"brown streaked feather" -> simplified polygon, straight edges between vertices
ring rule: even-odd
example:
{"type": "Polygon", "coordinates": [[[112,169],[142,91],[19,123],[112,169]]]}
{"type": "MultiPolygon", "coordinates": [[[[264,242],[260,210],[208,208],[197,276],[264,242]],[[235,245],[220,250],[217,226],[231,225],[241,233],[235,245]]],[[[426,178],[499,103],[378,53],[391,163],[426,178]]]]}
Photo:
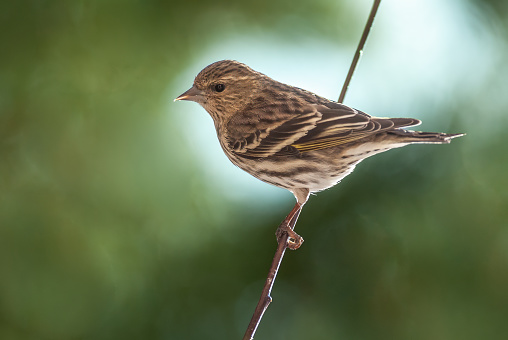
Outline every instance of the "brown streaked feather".
{"type": "Polygon", "coordinates": [[[408,118],[377,118],[343,104],[331,101],[303,90],[280,83],[262,89],[263,96],[255,97],[245,109],[232,117],[227,123],[225,129],[230,150],[241,157],[254,158],[287,155],[293,155],[303,152],[328,148],[352,142],[380,132],[420,124],[419,120],[408,118]],[[301,97],[295,97],[294,93],[298,93],[301,97]],[[265,98],[276,98],[270,101],[265,98]],[[264,93],[270,90],[274,93],[264,93]],[[274,92],[274,86],[278,91],[274,92]]]}
{"type": "MultiPolygon", "coordinates": [[[[244,124],[244,120],[231,120],[227,126],[227,130],[232,132],[229,135],[229,146],[238,155],[252,158],[265,157],[271,156],[279,153],[306,134],[309,130],[313,129],[322,116],[322,114],[311,107],[307,107],[305,111],[295,115],[291,115],[284,120],[280,120],[280,116],[272,121],[265,119],[263,124],[244,124]]],[[[249,116],[254,113],[248,113],[249,116]]]]}
{"type": "Polygon", "coordinates": [[[417,119],[411,118],[382,118],[384,119],[388,119],[392,121],[395,125],[396,128],[408,127],[417,126],[421,124],[421,121],[417,119]]]}
{"type": "Polygon", "coordinates": [[[387,131],[420,124],[420,120],[409,118],[380,118],[372,117],[360,111],[354,110],[357,112],[355,116],[342,119],[332,119],[335,117],[342,117],[345,106],[341,105],[335,109],[319,110],[327,112],[323,116],[322,120],[318,122],[315,129],[311,130],[303,137],[291,145],[300,152],[304,152],[337,146],[349,143],[369,136],[383,131],[387,131]]]}
{"type": "Polygon", "coordinates": [[[258,107],[235,116],[226,126],[229,132],[229,146],[238,155],[250,158],[266,157],[275,155],[280,156],[328,148],[349,143],[379,132],[396,129],[403,127],[417,125],[421,121],[410,118],[380,118],[372,117],[365,113],[335,102],[317,104],[308,104],[298,110],[278,110],[271,105],[270,109],[276,112],[260,121],[257,111],[263,108],[258,107]]]}

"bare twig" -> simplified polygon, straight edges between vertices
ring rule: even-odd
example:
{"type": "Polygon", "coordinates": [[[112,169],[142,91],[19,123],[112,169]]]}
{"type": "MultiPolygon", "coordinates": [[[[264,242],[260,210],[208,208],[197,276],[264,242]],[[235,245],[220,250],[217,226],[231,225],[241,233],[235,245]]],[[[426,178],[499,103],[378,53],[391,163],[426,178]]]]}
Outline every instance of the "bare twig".
{"type": "MultiPolygon", "coordinates": [[[[295,226],[301,211],[303,204],[296,203],[291,212],[281,224],[278,230],[288,230],[284,232],[277,233],[277,239],[278,245],[266,280],[259,300],[251,320],[244,335],[243,340],[252,340],[262,318],[264,313],[268,307],[272,300],[270,295],[277,274],[284,255],[287,248],[296,249],[300,246],[302,239],[296,240],[297,245],[291,242],[290,235],[299,238],[297,234],[292,232],[295,226]]],[[[362,36],[344,84],[338,101],[342,104],[353,74],[361,54],[381,0],[375,0],[362,36]]]]}
{"type": "Polygon", "coordinates": [[[339,103],[343,103],[345,96],[357,65],[360,57],[362,55],[364,46],[372,26],[381,0],[374,0],[374,2],[369,16],[361,38],[356,51],[346,78],[341,91],[338,101],[339,103]]]}
{"type": "MultiPolygon", "coordinates": [[[[281,262],[287,247],[283,239],[279,243],[269,271],[268,276],[265,282],[260,299],[259,300],[251,320],[248,326],[245,334],[242,340],[249,340],[254,339],[254,335],[264,313],[268,307],[272,300],[270,294],[281,262]]],[[[287,233],[284,238],[287,243],[287,233]]]]}
{"type": "MultiPolygon", "coordinates": [[[[272,300],[270,294],[279,268],[286,249],[290,243],[289,240],[289,235],[286,231],[281,233],[277,233],[277,238],[278,246],[274,257],[259,300],[253,315],[242,340],[249,340],[254,339],[254,335],[265,311],[272,300]]],[[[302,208],[303,204],[296,203],[293,209],[279,227],[289,227],[292,231],[295,226],[302,208]]]]}

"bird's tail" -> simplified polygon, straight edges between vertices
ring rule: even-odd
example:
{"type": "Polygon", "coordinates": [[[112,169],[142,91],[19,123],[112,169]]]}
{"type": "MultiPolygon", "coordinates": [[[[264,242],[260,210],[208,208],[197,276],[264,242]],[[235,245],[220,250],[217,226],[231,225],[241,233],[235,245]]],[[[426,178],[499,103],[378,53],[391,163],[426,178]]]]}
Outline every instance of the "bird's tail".
{"type": "Polygon", "coordinates": [[[464,133],[449,134],[443,133],[424,132],[399,129],[395,129],[386,132],[389,134],[397,136],[397,141],[404,143],[412,143],[435,144],[446,144],[450,143],[451,139],[458,137],[464,136],[466,134],[464,133]]]}

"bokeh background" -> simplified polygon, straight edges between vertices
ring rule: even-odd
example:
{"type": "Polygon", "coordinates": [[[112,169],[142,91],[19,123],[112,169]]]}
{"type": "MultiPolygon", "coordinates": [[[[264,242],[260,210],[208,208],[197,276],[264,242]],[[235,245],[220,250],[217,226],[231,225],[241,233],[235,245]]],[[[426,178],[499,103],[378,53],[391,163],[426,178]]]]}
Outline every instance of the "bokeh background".
{"type": "MultiPolygon", "coordinates": [[[[291,194],[253,179],[229,163],[219,147],[211,119],[197,104],[172,100],[189,87],[198,71],[215,60],[236,59],[279,80],[336,100],[372,3],[368,1],[303,0],[213,1],[1,1],[0,12],[0,339],[240,339],[251,317],[275,249],[275,228],[295,203],[291,194]]],[[[505,132],[508,127],[508,6],[506,1],[384,0],[345,103],[374,115],[423,119],[422,131],[465,132],[469,135],[442,146],[420,145],[395,150],[366,160],[338,186],[310,198],[296,229],[307,240],[299,251],[287,253],[272,294],[274,300],[264,317],[255,339],[508,339],[508,157],[505,132]]]]}

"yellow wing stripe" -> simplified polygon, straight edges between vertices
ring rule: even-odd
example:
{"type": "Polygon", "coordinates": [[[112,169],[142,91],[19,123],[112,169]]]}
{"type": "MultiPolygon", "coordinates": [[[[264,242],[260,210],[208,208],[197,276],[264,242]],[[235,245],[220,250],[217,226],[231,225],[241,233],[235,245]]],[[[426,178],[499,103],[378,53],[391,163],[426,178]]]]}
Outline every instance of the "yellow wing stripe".
{"type": "Polygon", "coordinates": [[[304,152],[323,149],[344,144],[360,139],[368,135],[367,133],[363,134],[357,134],[353,136],[333,139],[333,138],[328,139],[315,143],[316,142],[311,142],[299,144],[293,144],[291,145],[301,152],[304,152]]]}

